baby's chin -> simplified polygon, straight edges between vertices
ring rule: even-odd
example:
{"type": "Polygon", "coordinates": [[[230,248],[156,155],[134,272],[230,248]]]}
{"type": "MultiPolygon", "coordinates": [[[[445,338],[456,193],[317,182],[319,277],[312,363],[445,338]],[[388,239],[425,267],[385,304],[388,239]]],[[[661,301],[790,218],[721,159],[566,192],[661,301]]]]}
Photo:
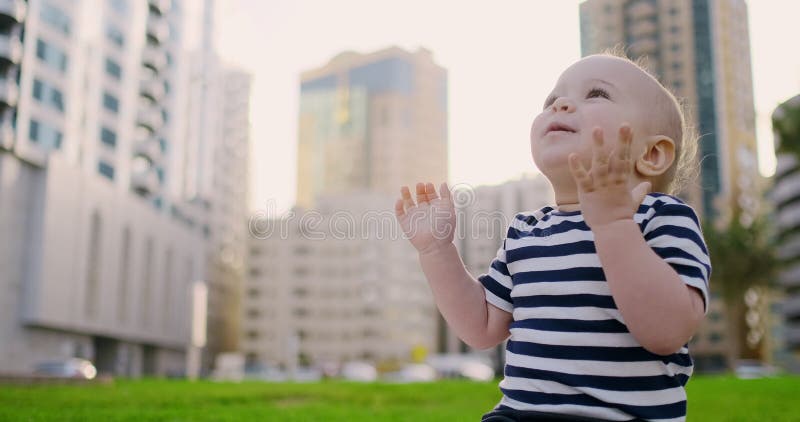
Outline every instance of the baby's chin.
{"type": "Polygon", "coordinates": [[[568,154],[558,155],[553,154],[545,156],[541,156],[534,160],[535,165],[539,171],[541,173],[551,181],[563,178],[570,175],[568,164],[568,154]]]}

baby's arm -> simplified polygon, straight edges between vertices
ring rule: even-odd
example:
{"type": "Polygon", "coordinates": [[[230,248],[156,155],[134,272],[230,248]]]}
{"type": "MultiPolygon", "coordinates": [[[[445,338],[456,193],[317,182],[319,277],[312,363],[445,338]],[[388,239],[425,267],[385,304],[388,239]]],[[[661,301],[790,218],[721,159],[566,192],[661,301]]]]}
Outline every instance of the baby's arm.
{"type": "Polygon", "coordinates": [[[632,136],[628,127],[621,128],[619,147],[608,157],[602,157],[602,131],[595,130],[595,147],[592,167],[589,171],[585,170],[575,157],[570,157],[570,167],[577,183],[582,212],[585,220],[594,233],[596,249],[614,300],[630,332],[643,347],[656,354],[665,355],[677,352],[694,334],[704,315],[704,303],[701,294],[694,288],[686,285],[675,270],[652,250],[644,238],[637,224],[632,217],[650,187],[649,181],[642,183],[630,193],[628,183],[632,167],[630,156],[630,144],[632,136]]]}
{"type": "Polygon", "coordinates": [[[396,202],[395,211],[403,232],[417,250],[423,271],[428,281],[438,308],[448,324],[463,341],[474,348],[485,349],[497,345],[509,336],[509,326],[512,318],[511,314],[490,304],[486,300],[484,287],[468,273],[453,242],[456,225],[455,207],[446,184],[441,185],[441,197],[438,197],[433,184],[418,183],[416,188],[417,204],[413,200],[407,186],[401,189],[402,198],[396,202]]]}

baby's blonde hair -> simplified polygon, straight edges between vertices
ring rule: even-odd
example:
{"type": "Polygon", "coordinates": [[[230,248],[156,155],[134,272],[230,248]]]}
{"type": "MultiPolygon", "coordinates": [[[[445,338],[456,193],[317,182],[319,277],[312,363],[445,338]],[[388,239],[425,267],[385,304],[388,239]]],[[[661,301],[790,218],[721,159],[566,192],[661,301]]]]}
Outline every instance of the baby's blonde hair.
{"type": "Polygon", "coordinates": [[[606,50],[598,55],[615,57],[626,61],[637,67],[655,82],[661,91],[657,98],[652,110],[655,115],[663,117],[651,123],[651,130],[657,135],[664,135],[670,137],[675,143],[675,158],[670,168],[653,183],[653,190],[671,194],[676,194],[686,188],[686,186],[696,178],[699,168],[695,160],[698,144],[698,138],[694,129],[687,120],[688,110],[684,102],[680,101],[674,94],[661,83],[651,70],[646,56],[641,56],[635,60],[628,57],[623,47],[617,46],[606,50]]]}

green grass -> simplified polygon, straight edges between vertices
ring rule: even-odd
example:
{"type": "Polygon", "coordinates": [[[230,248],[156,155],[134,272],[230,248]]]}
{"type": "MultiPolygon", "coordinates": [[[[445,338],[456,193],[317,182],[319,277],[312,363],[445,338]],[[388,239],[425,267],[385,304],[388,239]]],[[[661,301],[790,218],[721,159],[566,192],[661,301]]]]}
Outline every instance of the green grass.
{"type": "MultiPolygon", "coordinates": [[[[110,421],[350,421],[372,420],[383,421],[476,421],[501,398],[496,383],[475,383],[460,381],[445,381],[427,384],[364,384],[340,382],[299,383],[222,383],[161,380],[116,380],[112,385],[58,386],[0,386],[0,421],[82,421],[87,420],[110,421]]],[[[792,377],[752,380],[740,380],[728,377],[694,377],[688,385],[690,421],[800,421],[800,378],[792,377]]]]}

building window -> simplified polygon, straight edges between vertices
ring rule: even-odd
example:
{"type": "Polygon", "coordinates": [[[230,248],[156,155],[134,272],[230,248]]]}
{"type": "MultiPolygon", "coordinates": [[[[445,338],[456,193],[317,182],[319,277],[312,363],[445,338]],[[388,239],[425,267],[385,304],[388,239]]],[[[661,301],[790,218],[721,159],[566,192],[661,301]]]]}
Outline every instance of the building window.
{"type": "Polygon", "coordinates": [[[119,64],[110,58],[106,58],[105,65],[105,69],[107,74],[113,77],[118,80],[122,79],[121,78],[121,68],[119,64]]]}
{"type": "Polygon", "coordinates": [[[31,118],[29,129],[29,139],[33,142],[39,144],[48,149],[60,149],[62,144],[63,134],[46,124],[31,118]]]}
{"type": "Polygon", "coordinates": [[[103,96],[103,104],[104,108],[114,113],[119,113],[119,101],[116,97],[112,95],[107,92],[105,92],[103,96]]]}
{"type": "Polygon", "coordinates": [[[105,127],[101,127],[101,139],[102,143],[111,147],[115,147],[117,142],[117,136],[115,132],[105,127]]]}
{"type": "Polygon", "coordinates": [[[36,79],[35,78],[33,85],[33,97],[40,102],[42,102],[44,98],[44,85],[40,80],[36,79]]]}
{"type": "Polygon", "coordinates": [[[115,171],[113,166],[101,160],[98,164],[98,172],[110,180],[113,180],[115,171]]]}
{"type": "Polygon", "coordinates": [[[113,43],[120,47],[124,47],[124,35],[119,29],[112,25],[108,25],[106,29],[106,35],[109,40],[113,43]]]}
{"type": "Polygon", "coordinates": [[[673,34],[677,34],[679,31],[679,27],[674,25],[670,27],[670,32],[673,34]]]}
{"type": "Polygon", "coordinates": [[[678,71],[682,68],[682,64],[679,62],[672,62],[671,66],[673,71],[678,71]]]}
{"type": "Polygon", "coordinates": [[[40,17],[45,22],[54,28],[60,31],[66,35],[70,35],[70,25],[71,27],[70,17],[62,10],[49,3],[42,4],[40,17]]]}
{"type": "Polygon", "coordinates": [[[62,112],[64,111],[64,101],[62,92],[56,88],[48,84],[37,79],[34,79],[33,88],[33,97],[41,103],[46,104],[62,112]]]}
{"type": "Polygon", "coordinates": [[[33,142],[38,143],[40,139],[39,129],[40,125],[38,121],[34,120],[30,121],[29,133],[29,137],[33,142]]]}
{"type": "Polygon", "coordinates": [[[123,14],[127,13],[128,9],[128,7],[127,0],[109,0],[108,4],[109,3],[112,9],[121,14],[123,14]]]}
{"type": "Polygon", "coordinates": [[[101,240],[102,221],[98,212],[94,211],[91,217],[88,256],[87,272],[86,277],[85,308],[85,312],[88,317],[94,317],[97,309],[99,283],[100,279],[101,260],[102,248],[100,244],[101,240]]]}
{"type": "Polygon", "coordinates": [[[47,43],[41,39],[37,39],[36,52],[36,56],[49,67],[62,73],[66,71],[67,63],[67,57],[65,53],[51,44],[47,43]]]}

